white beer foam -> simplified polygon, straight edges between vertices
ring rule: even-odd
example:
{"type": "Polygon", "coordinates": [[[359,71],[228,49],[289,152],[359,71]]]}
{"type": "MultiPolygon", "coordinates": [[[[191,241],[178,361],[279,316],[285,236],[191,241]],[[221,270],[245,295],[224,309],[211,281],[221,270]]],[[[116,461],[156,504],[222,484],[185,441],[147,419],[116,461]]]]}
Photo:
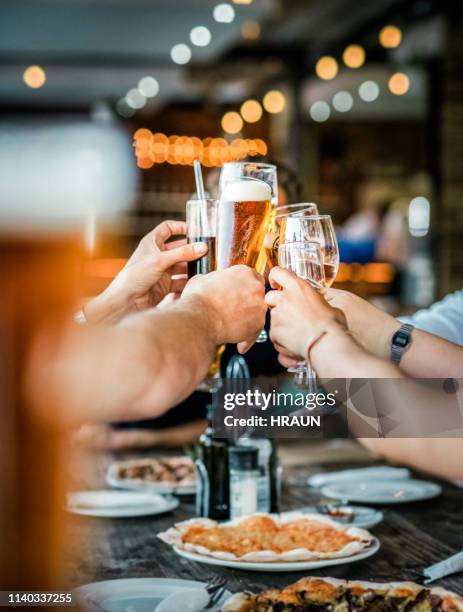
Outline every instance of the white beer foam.
{"type": "Polygon", "coordinates": [[[224,187],[222,192],[221,199],[225,201],[243,202],[266,201],[270,200],[272,195],[270,186],[266,183],[264,181],[251,179],[238,179],[227,182],[224,187]]]}

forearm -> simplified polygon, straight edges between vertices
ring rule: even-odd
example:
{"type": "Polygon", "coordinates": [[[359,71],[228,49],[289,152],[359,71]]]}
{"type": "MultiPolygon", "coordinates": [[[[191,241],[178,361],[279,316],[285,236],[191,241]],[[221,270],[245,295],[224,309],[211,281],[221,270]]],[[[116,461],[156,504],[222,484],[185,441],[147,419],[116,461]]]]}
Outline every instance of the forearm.
{"type": "Polygon", "coordinates": [[[102,293],[95,297],[90,299],[85,305],[83,309],[86,320],[89,324],[108,323],[114,323],[118,321],[128,314],[129,315],[131,302],[129,293],[122,288],[115,292],[111,284],[102,293]]]}
{"type": "Polygon", "coordinates": [[[311,351],[311,360],[319,376],[325,378],[402,378],[400,370],[391,363],[367,352],[347,333],[340,326],[334,325],[315,345],[311,351]]]}
{"type": "Polygon", "coordinates": [[[459,480],[463,479],[463,463],[461,458],[463,453],[463,440],[459,438],[421,438],[394,438],[390,439],[364,438],[359,440],[368,450],[393,462],[408,465],[416,469],[431,473],[439,477],[459,480]]]}

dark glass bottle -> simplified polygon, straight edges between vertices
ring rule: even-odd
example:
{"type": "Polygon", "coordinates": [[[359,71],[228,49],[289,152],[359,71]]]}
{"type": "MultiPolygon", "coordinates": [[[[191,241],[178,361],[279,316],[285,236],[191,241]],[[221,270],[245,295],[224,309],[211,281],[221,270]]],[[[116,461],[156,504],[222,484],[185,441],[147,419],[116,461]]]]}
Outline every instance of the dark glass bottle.
{"type": "Polygon", "coordinates": [[[270,439],[271,445],[272,448],[269,463],[270,491],[270,512],[275,513],[279,512],[281,485],[280,479],[281,481],[278,459],[277,443],[275,439],[270,439]]]}
{"type": "Polygon", "coordinates": [[[208,426],[205,432],[201,435],[198,443],[196,465],[198,483],[196,497],[196,515],[218,520],[225,520],[229,518],[229,501],[230,497],[229,486],[229,473],[228,450],[231,445],[230,440],[214,437],[212,405],[208,405],[208,426]]]}

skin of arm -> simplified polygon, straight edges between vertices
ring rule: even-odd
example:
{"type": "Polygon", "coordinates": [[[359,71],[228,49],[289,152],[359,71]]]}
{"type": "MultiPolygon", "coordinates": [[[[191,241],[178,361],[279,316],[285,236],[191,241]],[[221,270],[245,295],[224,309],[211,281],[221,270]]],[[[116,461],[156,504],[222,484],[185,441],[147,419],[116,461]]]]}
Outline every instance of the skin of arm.
{"type": "Polygon", "coordinates": [[[235,266],[223,271],[194,277],[185,289],[181,299],[166,309],[151,309],[126,317],[117,325],[83,326],[59,337],[56,331],[45,330],[38,339],[31,356],[27,388],[34,394],[33,403],[46,409],[51,393],[55,404],[62,404],[61,415],[49,415],[71,426],[86,422],[104,422],[150,418],[158,416],[187,397],[204,377],[213,358],[217,344],[255,339],[265,321],[264,282],[262,277],[246,266],[235,266]]]}
{"type": "MultiPolygon", "coordinates": [[[[340,290],[330,289],[327,293],[327,297],[331,305],[342,310],[347,320],[349,330],[357,342],[372,354],[382,359],[389,360],[392,336],[400,328],[401,324],[397,319],[377,308],[365,300],[349,292],[340,290]]],[[[400,364],[400,369],[405,375],[415,378],[442,378],[453,377],[457,378],[463,376],[463,348],[436,336],[415,328],[412,333],[412,342],[408,350],[403,354],[400,364]]]]}

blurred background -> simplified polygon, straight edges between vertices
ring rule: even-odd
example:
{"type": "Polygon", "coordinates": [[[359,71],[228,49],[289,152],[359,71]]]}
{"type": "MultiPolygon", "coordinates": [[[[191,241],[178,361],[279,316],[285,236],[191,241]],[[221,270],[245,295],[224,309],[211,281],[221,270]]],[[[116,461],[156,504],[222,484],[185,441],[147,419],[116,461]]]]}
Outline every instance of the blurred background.
{"type": "Polygon", "coordinates": [[[101,290],[121,267],[140,237],[164,218],[184,218],[185,203],[194,190],[192,160],[198,156],[204,165],[208,189],[214,194],[220,165],[226,161],[265,157],[285,167],[280,176],[282,199],[317,202],[322,212],[334,215],[343,261],[336,284],[378,301],[392,312],[412,310],[462,286],[463,170],[463,47],[462,2],[439,0],[377,0],[370,2],[344,0],[6,0],[0,6],[0,112],[5,120],[75,120],[123,127],[134,144],[131,162],[138,172],[138,190],[135,205],[113,230],[115,240],[101,240],[95,226],[88,240],[85,292],[89,296],[101,290]]]}

